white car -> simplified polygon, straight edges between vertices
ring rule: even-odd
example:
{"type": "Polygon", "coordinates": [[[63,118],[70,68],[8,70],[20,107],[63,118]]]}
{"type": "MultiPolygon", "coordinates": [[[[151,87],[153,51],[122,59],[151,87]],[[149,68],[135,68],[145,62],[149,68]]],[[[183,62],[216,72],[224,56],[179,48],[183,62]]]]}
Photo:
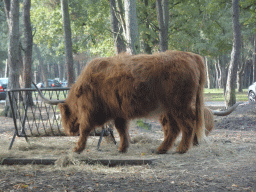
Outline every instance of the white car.
{"type": "Polygon", "coordinates": [[[68,85],[67,81],[64,81],[60,83],[61,85],[61,87],[67,87],[68,85]]]}
{"type": "Polygon", "coordinates": [[[248,91],[248,98],[249,102],[254,102],[256,99],[256,82],[253,83],[253,84],[249,86],[248,91]]]}

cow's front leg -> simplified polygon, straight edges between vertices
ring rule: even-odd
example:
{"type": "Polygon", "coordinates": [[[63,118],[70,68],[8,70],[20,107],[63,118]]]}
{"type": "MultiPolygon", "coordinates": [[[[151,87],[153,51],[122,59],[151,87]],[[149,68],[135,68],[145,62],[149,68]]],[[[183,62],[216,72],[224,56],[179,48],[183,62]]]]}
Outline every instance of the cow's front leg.
{"type": "Polygon", "coordinates": [[[87,140],[88,137],[92,129],[91,127],[82,127],[81,123],[80,125],[80,129],[79,127],[80,135],[78,141],[76,144],[76,145],[73,150],[73,151],[77,153],[81,153],[85,148],[87,140]]]}
{"type": "Polygon", "coordinates": [[[127,120],[126,120],[122,118],[116,118],[115,121],[115,126],[119,134],[120,138],[120,144],[119,151],[122,152],[126,152],[129,145],[129,141],[128,136],[129,132],[128,131],[127,120]]]}

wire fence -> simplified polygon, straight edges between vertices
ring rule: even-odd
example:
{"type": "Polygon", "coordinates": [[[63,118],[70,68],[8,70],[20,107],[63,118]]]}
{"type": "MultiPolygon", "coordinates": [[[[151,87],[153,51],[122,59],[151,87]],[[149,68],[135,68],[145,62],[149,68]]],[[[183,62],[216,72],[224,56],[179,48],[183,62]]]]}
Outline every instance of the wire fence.
{"type": "MultiPolygon", "coordinates": [[[[26,141],[30,137],[63,136],[67,136],[64,131],[61,120],[60,112],[57,105],[50,105],[44,102],[40,97],[36,89],[28,88],[23,89],[13,89],[7,90],[9,100],[12,112],[13,120],[15,129],[13,138],[10,145],[9,149],[11,149],[13,144],[16,137],[25,137],[26,141]]],[[[68,88],[43,88],[45,89],[40,89],[46,98],[56,100],[65,100],[67,96],[70,89],[68,88]]],[[[92,132],[91,135],[96,136],[100,136],[98,147],[99,148],[103,136],[111,136],[112,140],[116,144],[113,134],[112,126],[105,125],[101,129],[97,129],[92,132]]]]}

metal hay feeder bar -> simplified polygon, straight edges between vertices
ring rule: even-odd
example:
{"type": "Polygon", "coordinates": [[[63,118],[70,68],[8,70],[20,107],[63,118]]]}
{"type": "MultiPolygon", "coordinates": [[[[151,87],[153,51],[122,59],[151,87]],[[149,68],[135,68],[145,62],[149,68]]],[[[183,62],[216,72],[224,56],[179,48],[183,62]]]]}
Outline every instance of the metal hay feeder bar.
{"type": "MultiPolygon", "coordinates": [[[[11,149],[15,140],[16,136],[21,137],[25,137],[26,141],[28,141],[28,137],[35,137],[58,136],[67,136],[64,131],[61,125],[61,119],[60,113],[56,105],[51,105],[44,103],[38,95],[37,90],[32,88],[26,88],[22,89],[11,89],[7,90],[9,102],[11,107],[13,120],[15,129],[13,137],[9,147],[11,149]]],[[[50,98],[48,99],[62,100],[66,99],[70,88],[45,88],[41,90],[45,97],[50,98]]],[[[97,147],[99,149],[103,136],[110,136],[113,142],[116,143],[113,133],[112,127],[104,125],[99,132],[95,130],[89,134],[92,136],[100,136],[97,147]]]]}

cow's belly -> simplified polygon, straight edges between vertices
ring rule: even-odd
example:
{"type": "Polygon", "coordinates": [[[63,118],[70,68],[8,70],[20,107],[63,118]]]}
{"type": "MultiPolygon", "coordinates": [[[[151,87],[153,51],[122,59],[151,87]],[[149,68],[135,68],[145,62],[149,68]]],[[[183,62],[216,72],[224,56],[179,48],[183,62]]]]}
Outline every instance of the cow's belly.
{"type": "Polygon", "coordinates": [[[165,110],[163,106],[161,105],[163,104],[158,104],[157,107],[158,108],[156,108],[148,113],[148,114],[145,115],[144,118],[155,120],[159,118],[159,117],[165,113],[165,110]]]}

